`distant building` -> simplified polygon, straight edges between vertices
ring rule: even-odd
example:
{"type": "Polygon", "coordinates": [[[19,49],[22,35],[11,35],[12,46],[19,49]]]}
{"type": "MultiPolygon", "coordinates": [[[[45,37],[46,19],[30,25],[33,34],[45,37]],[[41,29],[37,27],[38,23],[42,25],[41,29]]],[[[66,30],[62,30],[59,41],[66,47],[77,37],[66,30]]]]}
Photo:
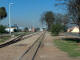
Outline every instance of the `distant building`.
{"type": "Polygon", "coordinates": [[[8,32],[14,32],[15,28],[6,28],[5,30],[8,32]]]}
{"type": "Polygon", "coordinates": [[[10,29],[9,27],[5,29],[7,32],[16,32],[14,31],[19,29],[18,28],[17,24],[14,24],[13,27],[12,25],[10,29]]]}
{"type": "Polygon", "coordinates": [[[78,26],[74,26],[70,28],[66,31],[68,32],[77,33],[79,33],[79,27],[78,26]]]}
{"type": "Polygon", "coordinates": [[[41,29],[40,27],[40,31],[43,31],[42,27],[41,29]]]}
{"type": "Polygon", "coordinates": [[[35,28],[33,26],[31,30],[33,32],[35,32],[35,28]]]}
{"type": "Polygon", "coordinates": [[[31,32],[35,32],[37,30],[33,27],[28,29],[30,33],[31,32]]]}
{"type": "Polygon", "coordinates": [[[30,31],[28,32],[31,32],[31,28],[27,29],[30,31]]]}
{"type": "Polygon", "coordinates": [[[17,29],[18,31],[18,27],[19,28],[17,24],[14,24],[14,25],[10,27],[17,29]]]}

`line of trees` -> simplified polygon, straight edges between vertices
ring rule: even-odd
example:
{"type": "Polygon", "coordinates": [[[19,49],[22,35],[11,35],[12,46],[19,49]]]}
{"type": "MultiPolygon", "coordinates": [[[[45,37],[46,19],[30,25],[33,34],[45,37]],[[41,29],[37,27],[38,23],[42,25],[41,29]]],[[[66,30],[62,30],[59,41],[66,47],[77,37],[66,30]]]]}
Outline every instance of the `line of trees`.
{"type": "Polygon", "coordinates": [[[48,31],[51,31],[53,33],[51,34],[57,35],[61,32],[65,32],[66,31],[66,27],[68,22],[68,18],[67,14],[64,15],[60,14],[56,14],[51,11],[48,11],[41,16],[41,21],[42,23],[46,23],[47,27],[48,27],[48,31]]]}

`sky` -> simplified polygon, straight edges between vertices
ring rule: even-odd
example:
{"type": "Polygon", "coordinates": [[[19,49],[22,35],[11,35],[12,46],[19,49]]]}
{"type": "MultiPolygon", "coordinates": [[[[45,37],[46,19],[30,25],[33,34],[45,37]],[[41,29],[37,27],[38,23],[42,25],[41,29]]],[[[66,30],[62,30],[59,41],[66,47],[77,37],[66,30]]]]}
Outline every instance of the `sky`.
{"type": "Polygon", "coordinates": [[[17,24],[22,27],[27,27],[27,26],[31,27],[29,26],[37,27],[41,27],[42,26],[40,20],[41,15],[45,12],[50,11],[54,12],[55,13],[65,13],[66,11],[61,8],[65,7],[66,6],[61,6],[55,7],[55,3],[59,3],[54,0],[0,0],[0,7],[2,7],[2,6],[6,8],[8,16],[6,16],[8,17],[1,21],[2,24],[7,25],[8,25],[8,22],[9,18],[8,20],[9,14],[9,4],[7,4],[11,2],[15,4],[11,5],[11,24],[14,25],[12,24],[17,24]]]}

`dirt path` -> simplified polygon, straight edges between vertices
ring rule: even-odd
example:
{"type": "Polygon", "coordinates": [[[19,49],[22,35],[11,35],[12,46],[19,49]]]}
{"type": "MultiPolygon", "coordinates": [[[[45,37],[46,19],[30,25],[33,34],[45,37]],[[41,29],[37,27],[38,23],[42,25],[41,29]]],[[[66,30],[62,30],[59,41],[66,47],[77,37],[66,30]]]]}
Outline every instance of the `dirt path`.
{"type": "Polygon", "coordinates": [[[43,44],[39,50],[36,56],[35,60],[80,60],[80,59],[72,58],[67,55],[68,54],[64,52],[55,47],[55,45],[53,43],[54,38],[48,33],[46,33],[46,36],[43,44]]]}
{"type": "Polygon", "coordinates": [[[42,33],[38,34],[37,34],[29,38],[16,43],[6,47],[2,48],[0,48],[0,60],[18,60],[20,56],[25,52],[23,51],[26,51],[29,47],[30,46],[35,42],[33,41],[37,41],[36,40],[41,34],[42,33]]]}

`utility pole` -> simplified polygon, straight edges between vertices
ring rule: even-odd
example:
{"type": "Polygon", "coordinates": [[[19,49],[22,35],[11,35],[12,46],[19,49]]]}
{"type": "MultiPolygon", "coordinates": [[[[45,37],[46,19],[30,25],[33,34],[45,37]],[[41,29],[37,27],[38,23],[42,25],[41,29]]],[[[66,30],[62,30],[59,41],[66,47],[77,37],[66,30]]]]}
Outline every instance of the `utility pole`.
{"type": "Polygon", "coordinates": [[[9,3],[9,32],[11,36],[11,5],[15,4],[13,3],[9,3]]]}

